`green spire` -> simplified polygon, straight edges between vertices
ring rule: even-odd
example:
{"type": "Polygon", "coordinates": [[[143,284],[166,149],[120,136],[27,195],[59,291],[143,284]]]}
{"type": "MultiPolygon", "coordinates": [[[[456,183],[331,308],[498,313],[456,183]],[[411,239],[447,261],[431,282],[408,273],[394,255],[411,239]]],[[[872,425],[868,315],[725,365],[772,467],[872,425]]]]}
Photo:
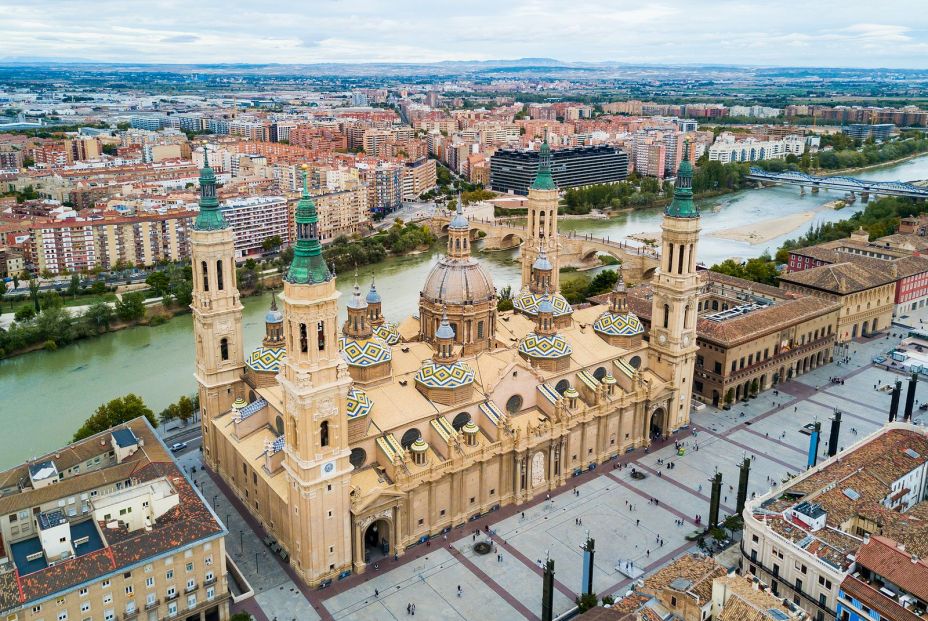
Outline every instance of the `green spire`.
{"type": "Polygon", "coordinates": [[[306,168],[304,165],[303,174],[303,191],[295,213],[295,219],[297,231],[297,239],[294,256],[285,279],[288,282],[296,284],[313,284],[328,281],[333,277],[328,268],[322,255],[321,244],[318,239],[318,220],[315,206],[309,194],[306,168]]]}
{"type": "Polygon", "coordinates": [[[534,181],[529,189],[546,190],[556,190],[557,186],[553,179],[551,172],[551,152],[546,137],[540,149],[538,170],[534,181]]]}
{"type": "Polygon", "coordinates": [[[207,231],[225,229],[228,225],[221,212],[216,192],[216,178],[213,170],[209,165],[207,148],[204,143],[204,166],[200,171],[199,182],[200,186],[199,213],[194,224],[194,229],[207,231]]]}
{"type": "Polygon", "coordinates": [[[683,218],[698,218],[699,214],[698,210],[693,200],[692,181],[693,173],[693,168],[688,159],[688,143],[684,143],[684,150],[683,159],[678,169],[675,183],[673,199],[671,203],[665,210],[665,215],[672,217],[683,218]]]}

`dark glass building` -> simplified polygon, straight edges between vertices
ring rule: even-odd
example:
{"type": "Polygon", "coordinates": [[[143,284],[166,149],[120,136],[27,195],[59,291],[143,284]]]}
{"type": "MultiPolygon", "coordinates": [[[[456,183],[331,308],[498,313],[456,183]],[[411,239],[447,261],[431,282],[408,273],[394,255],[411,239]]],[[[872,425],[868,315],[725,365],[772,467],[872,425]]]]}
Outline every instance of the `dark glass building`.
{"type": "MultiPolygon", "coordinates": [[[[627,178],[628,170],[628,154],[617,147],[604,145],[591,146],[552,150],[552,175],[559,189],[596,184],[620,182],[627,178]]],[[[536,175],[539,162],[539,150],[528,150],[500,149],[490,158],[491,188],[496,191],[509,192],[525,195],[536,175]]]]}

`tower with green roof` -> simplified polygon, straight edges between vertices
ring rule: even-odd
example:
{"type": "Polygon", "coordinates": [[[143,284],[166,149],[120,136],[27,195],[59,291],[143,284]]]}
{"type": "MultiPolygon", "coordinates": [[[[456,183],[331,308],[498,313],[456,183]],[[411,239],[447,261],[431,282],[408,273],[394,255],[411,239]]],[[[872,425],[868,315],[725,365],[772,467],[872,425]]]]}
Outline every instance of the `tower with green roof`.
{"type": "Polygon", "coordinates": [[[297,236],[293,259],[284,280],[294,284],[310,284],[326,282],[331,279],[332,275],[323,257],[321,244],[318,238],[318,219],[315,205],[309,194],[308,187],[307,172],[304,166],[302,175],[303,187],[301,198],[298,203],[295,214],[295,220],[297,236]]]}
{"type": "Polygon", "coordinates": [[[524,291],[530,286],[532,279],[532,267],[542,250],[546,251],[548,260],[552,267],[550,286],[555,293],[559,287],[559,247],[557,227],[557,218],[559,197],[557,186],[553,178],[551,168],[552,156],[550,147],[546,137],[539,150],[539,166],[534,180],[528,190],[527,221],[528,235],[522,247],[522,286],[524,291]]]}
{"type": "Polygon", "coordinates": [[[647,429],[650,437],[665,436],[689,423],[696,351],[696,332],[698,301],[700,282],[696,267],[700,225],[699,213],[694,203],[692,188],[693,168],[688,159],[688,145],[684,145],[684,159],[678,169],[673,200],[666,209],[662,224],[660,266],[652,281],[652,314],[649,342],[656,355],[651,355],[652,367],[660,377],[667,379],[672,391],[666,404],[655,409],[650,415],[647,429]]]}
{"type": "Polygon", "coordinates": [[[195,355],[196,363],[194,375],[199,387],[203,432],[203,455],[205,462],[216,466],[216,440],[210,432],[211,418],[228,412],[234,399],[243,395],[244,343],[242,324],[242,307],[235,281],[235,235],[233,229],[223,217],[217,196],[215,174],[208,161],[208,155],[204,144],[204,165],[200,172],[200,209],[190,232],[191,265],[193,276],[193,292],[191,305],[196,345],[195,355]]]}

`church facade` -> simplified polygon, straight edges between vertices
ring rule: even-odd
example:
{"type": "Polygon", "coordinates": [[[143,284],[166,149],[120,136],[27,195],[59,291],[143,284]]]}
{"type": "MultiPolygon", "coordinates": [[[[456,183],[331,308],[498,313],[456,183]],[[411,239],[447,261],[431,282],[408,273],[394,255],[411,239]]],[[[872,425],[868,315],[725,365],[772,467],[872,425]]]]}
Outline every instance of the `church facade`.
{"type": "Polygon", "coordinates": [[[664,216],[664,260],[653,284],[652,330],[646,343],[642,324],[629,309],[621,278],[607,304],[574,310],[558,291],[557,189],[550,175],[550,152],[544,143],[541,166],[529,194],[530,237],[523,247],[523,285],[512,312],[497,313],[493,278],[471,254],[469,225],[460,208],[449,228],[448,249],[426,278],[420,297],[419,330],[413,340],[401,341],[395,325],[382,317],[382,299],[373,282],[364,296],[357,281],[347,305],[347,320],[339,325],[339,291],[321,253],[315,207],[305,188],[295,214],[297,241],[278,307],[276,298],[266,317],[266,339],[246,357],[242,334],[242,309],[235,286],[232,233],[215,204],[215,179],[207,164],[201,174],[201,209],[192,235],[195,281],[193,309],[205,463],[222,477],[285,551],[290,563],[310,586],[357,571],[504,505],[523,503],[563,486],[573,476],[688,425],[695,350],[696,279],[694,270],[700,220],[692,201],[689,162],[682,164],[674,200],[664,216]]]}

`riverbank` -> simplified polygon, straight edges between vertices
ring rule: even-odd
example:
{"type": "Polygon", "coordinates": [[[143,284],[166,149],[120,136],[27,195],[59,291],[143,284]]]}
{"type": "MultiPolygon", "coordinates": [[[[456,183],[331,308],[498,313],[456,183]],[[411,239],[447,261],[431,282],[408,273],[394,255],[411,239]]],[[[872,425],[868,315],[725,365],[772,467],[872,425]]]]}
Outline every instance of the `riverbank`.
{"type": "Polygon", "coordinates": [[[814,212],[808,211],[777,218],[772,218],[751,223],[743,226],[724,229],[712,233],[713,237],[748,243],[755,245],[769,242],[800,227],[814,218],[814,212]]]}

